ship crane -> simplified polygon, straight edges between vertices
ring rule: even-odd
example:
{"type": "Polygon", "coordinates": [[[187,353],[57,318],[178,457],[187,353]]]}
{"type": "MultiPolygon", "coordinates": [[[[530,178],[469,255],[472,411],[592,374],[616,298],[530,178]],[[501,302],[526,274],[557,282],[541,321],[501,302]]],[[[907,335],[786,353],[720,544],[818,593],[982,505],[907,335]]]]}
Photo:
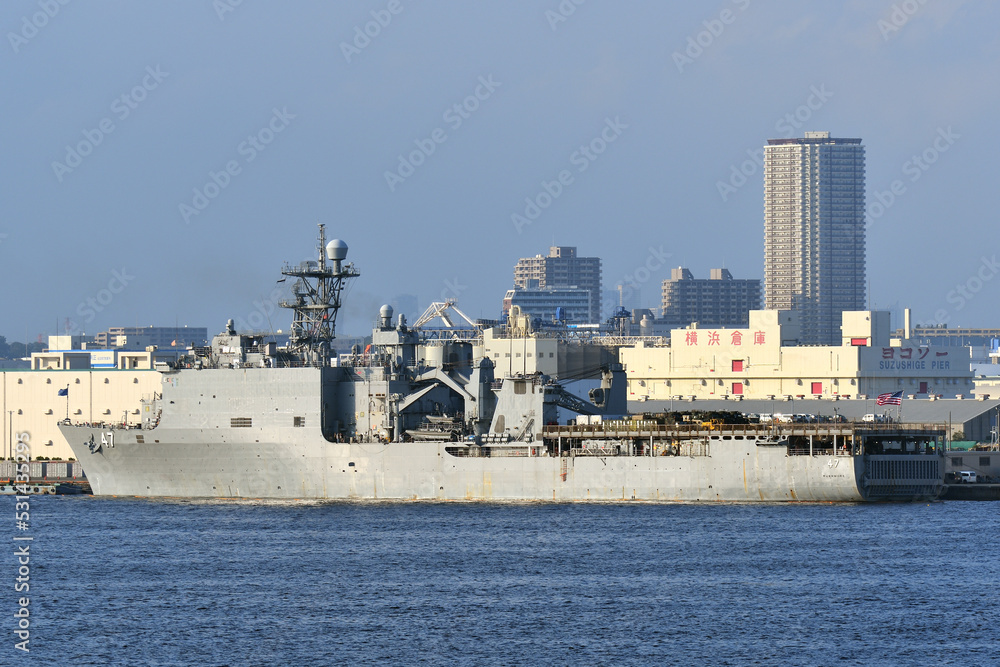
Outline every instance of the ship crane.
{"type": "Polygon", "coordinates": [[[453,299],[447,299],[442,302],[433,302],[418,319],[413,326],[414,329],[419,329],[436,318],[440,318],[448,329],[455,328],[455,323],[449,314],[449,310],[457,315],[473,328],[478,328],[476,322],[457,308],[457,300],[453,299]]]}
{"type": "Polygon", "coordinates": [[[296,278],[293,288],[293,298],[279,302],[279,306],[293,310],[293,316],[289,338],[289,349],[293,352],[300,354],[306,363],[324,365],[330,354],[330,344],[335,337],[335,321],[342,303],[341,294],[347,280],[361,275],[351,263],[345,263],[349,246],[338,238],[326,243],[325,225],[319,224],[318,262],[307,261],[294,266],[285,263],[281,272],[283,276],[296,278]]]}

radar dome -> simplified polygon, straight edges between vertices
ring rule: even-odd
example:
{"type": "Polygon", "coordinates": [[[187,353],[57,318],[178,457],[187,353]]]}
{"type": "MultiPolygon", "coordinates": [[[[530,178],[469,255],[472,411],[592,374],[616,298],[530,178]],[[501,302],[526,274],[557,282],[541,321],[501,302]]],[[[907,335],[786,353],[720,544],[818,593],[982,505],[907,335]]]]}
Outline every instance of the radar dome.
{"type": "Polygon", "coordinates": [[[348,245],[343,241],[339,239],[333,239],[327,243],[326,250],[327,258],[334,261],[344,260],[346,258],[348,250],[348,245]]]}
{"type": "Polygon", "coordinates": [[[381,307],[379,312],[381,317],[391,319],[393,315],[393,309],[390,304],[386,304],[381,307]]]}

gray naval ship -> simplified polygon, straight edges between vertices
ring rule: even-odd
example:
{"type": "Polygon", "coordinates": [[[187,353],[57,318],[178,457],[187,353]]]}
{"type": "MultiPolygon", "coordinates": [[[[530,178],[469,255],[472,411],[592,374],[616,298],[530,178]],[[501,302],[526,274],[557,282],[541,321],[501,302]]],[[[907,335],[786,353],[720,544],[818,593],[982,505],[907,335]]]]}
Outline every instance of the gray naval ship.
{"type": "Polygon", "coordinates": [[[345,283],[360,274],[346,259],[348,246],[337,239],[327,243],[321,224],[318,261],[283,267],[283,276],[294,278],[292,297],[281,305],[293,312],[288,346],[280,348],[266,336],[238,333],[231,323],[205,348],[194,348],[174,366],[161,368],[162,391],[141,402],[141,426],[60,424],[96,495],[233,498],[592,501],[845,501],[929,499],[941,493],[943,428],[922,425],[842,424],[727,425],[713,422],[676,424],[627,416],[624,370],[617,364],[603,368],[601,384],[584,401],[544,374],[495,377],[493,364],[472,341],[424,337],[383,306],[369,346],[341,356],[333,353],[335,324],[345,283]]]}

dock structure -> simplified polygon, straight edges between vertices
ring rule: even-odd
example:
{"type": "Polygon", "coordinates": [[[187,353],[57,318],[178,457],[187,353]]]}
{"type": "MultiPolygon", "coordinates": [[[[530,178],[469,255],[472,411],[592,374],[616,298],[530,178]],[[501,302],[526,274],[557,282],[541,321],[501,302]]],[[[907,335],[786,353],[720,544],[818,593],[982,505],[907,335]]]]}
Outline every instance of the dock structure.
{"type": "Polygon", "coordinates": [[[986,483],[981,484],[945,484],[943,493],[940,497],[944,500],[970,500],[975,501],[1000,500],[1000,484],[986,483]]]}

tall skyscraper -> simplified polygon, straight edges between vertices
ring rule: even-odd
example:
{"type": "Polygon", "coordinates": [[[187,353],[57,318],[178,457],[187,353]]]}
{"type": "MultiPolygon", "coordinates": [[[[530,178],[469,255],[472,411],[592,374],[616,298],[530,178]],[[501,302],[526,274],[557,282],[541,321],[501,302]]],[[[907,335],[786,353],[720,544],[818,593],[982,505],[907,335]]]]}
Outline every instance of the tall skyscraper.
{"type": "Polygon", "coordinates": [[[806,132],[804,138],[769,139],[764,151],[765,225],[765,308],[799,311],[801,319],[801,342],[808,344],[840,344],[841,312],[849,310],[865,310],[865,150],[859,138],[831,138],[829,132],[806,132]]]}
{"type": "Polygon", "coordinates": [[[597,322],[601,316],[602,272],[601,259],[597,257],[577,257],[577,247],[564,247],[552,246],[547,256],[538,255],[534,257],[520,259],[514,269],[514,287],[527,289],[550,288],[577,288],[590,291],[590,311],[593,322],[597,322]]]}

